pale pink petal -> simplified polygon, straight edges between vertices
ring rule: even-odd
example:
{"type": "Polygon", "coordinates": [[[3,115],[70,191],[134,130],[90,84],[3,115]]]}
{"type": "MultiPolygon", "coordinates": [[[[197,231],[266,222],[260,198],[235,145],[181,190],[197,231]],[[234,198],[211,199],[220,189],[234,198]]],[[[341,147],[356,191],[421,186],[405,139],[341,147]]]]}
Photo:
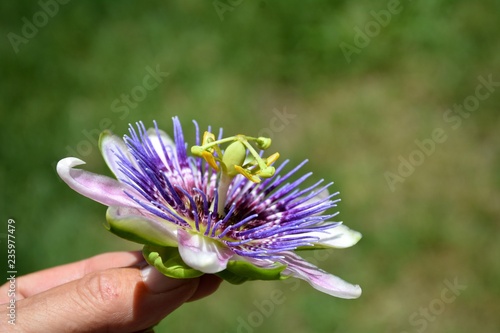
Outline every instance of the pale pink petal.
{"type": "Polygon", "coordinates": [[[282,274],[305,280],[314,288],[329,295],[342,298],[349,299],[357,298],[361,295],[362,291],[359,285],[353,285],[341,279],[322,270],[306,261],[299,256],[292,252],[286,252],[283,259],[278,260],[284,264],[289,266],[282,272],[282,274]]]}
{"type": "Polygon", "coordinates": [[[85,164],[85,162],[77,158],[69,157],[59,161],[57,165],[57,171],[62,180],[67,183],[70,188],[83,195],[98,202],[108,206],[119,206],[138,207],[138,205],[124,193],[125,188],[130,192],[135,193],[132,189],[114,179],[101,175],[96,174],[80,169],[73,168],[76,166],[85,164]]]}
{"type": "Polygon", "coordinates": [[[193,232],[189,232],[183,229],[179,229],[178,232],[179,252],[184,262],[191,267],[205,273],[216,273],[225,269],[229,260],[234,256],[233,252],[223,244],[218,241],[193,232]]]}

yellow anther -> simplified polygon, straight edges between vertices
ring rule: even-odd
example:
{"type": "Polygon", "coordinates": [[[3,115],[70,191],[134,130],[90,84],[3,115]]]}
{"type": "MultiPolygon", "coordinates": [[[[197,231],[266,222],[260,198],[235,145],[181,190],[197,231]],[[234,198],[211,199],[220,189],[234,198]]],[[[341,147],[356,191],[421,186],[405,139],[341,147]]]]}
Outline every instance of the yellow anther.
{"type": "Polygon", "coordinates": [[[206,151],[204,151],[201,153],[201,157],[205,159],[205,160],[214,170],[218,171],[219,169],[219,168],[213,155],[210,153],[206,151]]]}
{"type": "Polygon", "coordinates": [[[215,135],[213,133],[206,131],[205,131],[203,135],[202,144],[202,145],[206,145],[215,141],[215,135]]]}
{"type": "Polygon", "coordinates": [[[244,176],[251,181],[255,183],[260,183],[261,181],[259,177],[249,172],[245,169],[240,166],[236,165],[234,167],[236,171],[244,176]]]}
{"type": "Polygon", "coordinates": [[[273,154],[267,158],[266,158],[265,162],[266,160],[266,165],[269,166],[273,164],[273,163],[277,161],[280,156],[280,154],[276,152],[276,153],[273,154]]]}

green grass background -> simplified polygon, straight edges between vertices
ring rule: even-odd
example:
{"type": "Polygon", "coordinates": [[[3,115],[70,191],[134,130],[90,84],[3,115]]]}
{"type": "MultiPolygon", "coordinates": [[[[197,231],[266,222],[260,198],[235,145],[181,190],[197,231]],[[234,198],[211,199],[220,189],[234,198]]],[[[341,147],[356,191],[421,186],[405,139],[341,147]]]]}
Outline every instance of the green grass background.
{"type": "MultiPolygon", "coordinates": [[[[106,208],[73,192],[55,175],[55,163],[88,140],[84,132],[99,132],[101,119],[108,119],[115,132],[124,135],[128,122],[157,120],[162,128],[171,131],[171,116],[178,115],[186,129],[188,141],[193,142],[192,118],[203,126],[223,127],[227,133],[256,134],[272,125],[276,109],[296,116],[287,123],[276,122],[273,148],[294,163],[310,159],[304,170],[313,171],[315,177],[335,181],[333,189],[341,191],[340,218],[349,226],[362,232],[365,238],[352,249],[333,251],[320,266],[364,288],[361,299],[350,301],[329,297],[303,285],[256,281],[235,287],[226,283],[211,297],[182,307],[162,322],[157,332],[238,332],[238,318],[247,319],[274,290],[282,290],[284,299],[252,332],[418,332],[497,332],[500,326],[500,184],[499,87],[455,129],[443,120],[443,112],[475,93],[479,75],[500,81],[499,1],[400,1],[401,11],[347,62],[339,46],[341,42],[353,44],[356,26],[362,30],[373,18],[370,12],[386,9],[388,1],[247,1],[224,13],[221,20],[211,1],[86,2],[72,1],[60,7],[57,14],[15,53],[6,35],[12,31],[20,36],[24,17],[30,19],[41,8],[36,1],[12,1],[0,3],[0,209],[3,229],[9,217],[16,219],[18,271],[24,274],[108,251],[140,248],[116,237],[102,227],[106,208]],[[413,173],[391,191],[383,174],[397,171],[400,156],[407,158],[417,147],[414,141],[428,139],[435,128],[442,128],[447,138],[413,173]],[[128,114],[113,112],[111,102],[141,83],[147,68],[158,66],[170,75],[128,114]],[[457,279],[468,287],[441,314],[416,326],[408,322],[413,313],[436,303],[445,287],[444,281],[457,279]]],[[[96,146],[92,144],[82,157],[91,171],[109,174],[96,146]]]]}

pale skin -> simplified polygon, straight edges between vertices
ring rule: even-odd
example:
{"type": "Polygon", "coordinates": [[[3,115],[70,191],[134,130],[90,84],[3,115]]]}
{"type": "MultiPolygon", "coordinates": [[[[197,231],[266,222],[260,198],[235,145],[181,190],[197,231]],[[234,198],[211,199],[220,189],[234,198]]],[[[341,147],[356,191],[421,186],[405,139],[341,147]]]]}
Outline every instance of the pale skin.
{"type": "MultiPolygon", "coordinates": [[[[140,332],[156,324],[169,314],[186,302],[194,301],[212,294],[219,286],[221,279],[213,275],[206,275],[192,279],[174,279],[163,276],[154,269],[145,269],[146,265],[140,252],[115,252],[103,254],[84,260],[40,271],[16,278],[16,325],[2,323],[0,332],[140,332]]],[[[4,322],[9,317],[7,308],[9,283],[0,286],[0,317],[4,322]]]]}

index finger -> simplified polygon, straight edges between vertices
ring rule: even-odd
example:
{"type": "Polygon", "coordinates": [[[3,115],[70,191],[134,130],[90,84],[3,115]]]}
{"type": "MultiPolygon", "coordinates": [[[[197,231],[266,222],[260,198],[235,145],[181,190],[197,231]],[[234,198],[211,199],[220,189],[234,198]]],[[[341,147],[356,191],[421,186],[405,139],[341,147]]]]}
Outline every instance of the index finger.
{"type": "MultiPolygon", "coordinates": [[[[101,254],[84,260],[55,267],[32,273],[16,278],[16,299],[18,300],[29,297],[47,290],[74,280],[79,279],[89,273],[110,268],[123,267],[138,265],[145,262],[140,251],[133,252],[113,252],[101,254]]],[[[0,304],[10,301],[7,297],[8,283],[0,287],[0,304]]]]}

